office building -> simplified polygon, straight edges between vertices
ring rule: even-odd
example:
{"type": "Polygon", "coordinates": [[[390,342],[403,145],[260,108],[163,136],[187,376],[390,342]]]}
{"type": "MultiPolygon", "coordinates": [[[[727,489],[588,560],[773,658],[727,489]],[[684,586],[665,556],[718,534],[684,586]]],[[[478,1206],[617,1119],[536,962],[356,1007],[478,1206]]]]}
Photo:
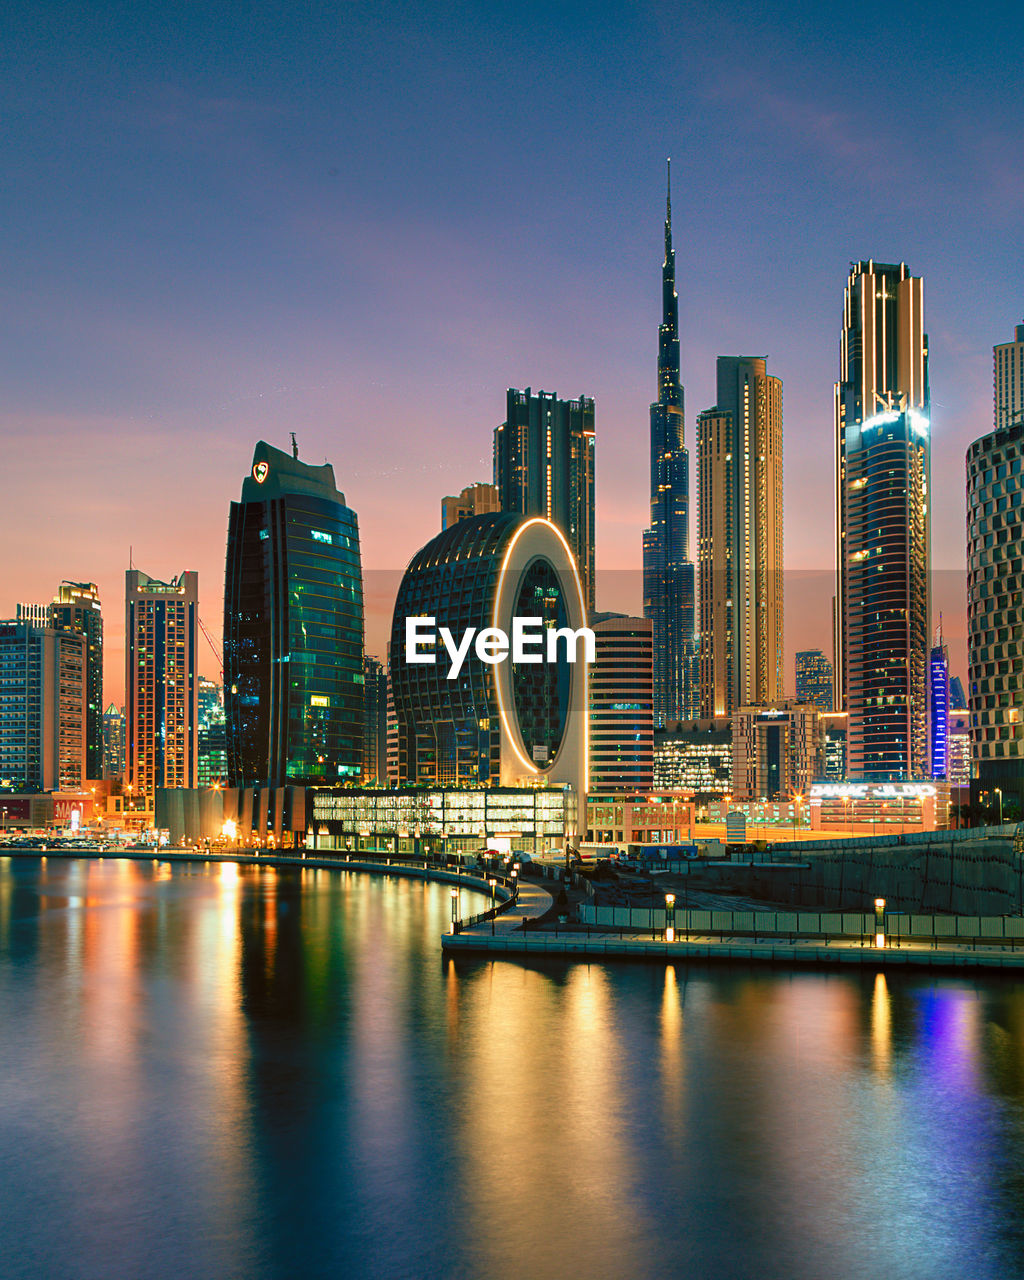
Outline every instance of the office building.
{"type": "Polygon", "coordinates": [[[223,700],[223,687],[203,676],[198,677],[198,716],[199,786],[224,785],[227,780],[226,721],[223,700]]]}
{"type": "Polygon", "coordinates": [[[994,409],[994,424],[996,432],[1024,419],[1024,323],[1015,327],[1014,341],[994,346],[993,353],[994,409]]]}
{"type": "Polygon", "coordinates": [[[122,781],[125,773],[125,723],[124,710],[111,703],[106,709],[103,716],[104,759],[102,776],[105,781],[122,781]]]}
{"type": "Polygon", "coordinates": [[[362,781],[364,786],[382,787],[387,785],[387,678],[383,664],[376,657],[365,655],[363,664],[364,684],[364,739],[362,781]]]}
{"type": "Polygon", "coordinates": [[[501,511],[545,518],[556,526],[568,541],[584,586],[584,596],[588,612],[594,609],[595,594],[594,455],[594,400],[588,397],[566,402],[543,390],[534,395],[529,387],[523,391],[508,389],[505,422],[496,428],[494,436],[494,484],[499,494],[501,511]]]}
{"type": "Polygon", "coordinates": [[[25,619],[0,622],[0,791],[40,792],[81,790],[85,780],[86,676],[86,644],[83,636],[34,625],[25,619]]]}
{"type": "Polygon", "coordinates": [[[1024,417],[975,441],[967,451],[968,691],[973,757],[977,781],[971,792],[1002,790],[1004,804],[1024,805],[1024,552],[1024,417]]]}
{"type": "Polygon", "coordinates": [[[732,729],[729,717],[685,722],[674,722],[654,732],[654,769],[653,788],[656,792],[680,790],[703,795],[726,795],[732,792],[732,729]]]}
{"type": "Polygon", "coordinates": [[[948,780],[951,787],[969,786],[973,773],[969,711],[963,710],[951,710],[949,719],[948,780]]]}
{"type": "Polygon", "coordinates": [[[967,710],[968,706],[967,700],[962,681],[959,676],[951,676],[950,681],[950,711],[963,711],[967,710]]]}
{"type": "Polygon", "coordinates": [[[390,644],[391,693],[396,717],[399,784],[460,785],[568,784],[581,796],[587,789],[588,675],[584,643],[564,636],[557,644],[556,661],[484,662],[472,648],[451,680],[452,664],[439,638],[414,661],[407,658],[407,619],[428,618],[435,638],[444,626],[458,642],[471,629],[497,628],[511,637],[514,618],[539,618],[541,627],[577,632],[587,622],[582,582],[570,546],[558,528],[544,518],[504,513],[465,519],[434,538],[412,557],[397,594],[390,644]],[[568,662],[569,645],[578,659],[568,662]]]}
{"type": "Polygon", "coordinates": [[[820,649],[797,651],[795,658],[795,697],[798,702],[812,703],[823,713],[831,713],[833,708],[833,672],[832,665],[820,649]]]}
{"type": "Polygon", "coordinates": [[[843,712],[822,714],[821,719],[823,735],[823,771],[821,776],[824,781],[839,783],[846,779],[847,763],[846,745],[847,741],[847,714],[843,712]]]}
{"type": "Polygon", "coordinates": [[[821,718],[816,707],[785,699],[775,705],[738,708],[732,718],[732,769],[733,797],[737,800],[781,800],[797,794],[806,795],[812,782],[821,777],[824,764],[821,718]]]}
{"type": "Polygon", "coordinates": [[[393,787],[398,785],[399,775],[398,758],[398,722],[394,706],[389,658],[387,666],[386,679],[386,786],[393,787]]]}
{"type": "Polygon", "coordinates": [[[694,565],[689,554],[689,462],[684,429],[684,389],[681,381],[677,291],[675,285],[675,254],[672,241],[670,184],[666,199],[665,253],[662,271],[662,319],[659,329],[657,400],[650,406],[650,527],[643,531],[643,608],[653,627],[654,701],[656,727],[663,727],[667,722],[693,719],[698,714],[699,686],[694,565]]]}
{"type": "Polygon", "coordinates": [[[87,701],[86,724],[86,778],[100,780],[103,775],[103,628],[102,608],[97,586],[93,583],[72,582],[65,579],[49,607],[49,624],[58,630],[77,632],[86,638],[86,685],[87,701]]]}
{"type": "Polygon", "coordinates": [[[363,767],[363,593],[357,518],[336,486],[333,467],[302,464],[294,446],[291,456],[261,441],[256,445],[250,470],[243,482],[240,501],[231,503],[226,562],[224,614],[224,660],[229,782],[231,786],[359,783],[363,767]]]}
{"type": "Polygon", "coordinates": [[[598,613],[591,616],[590,623],[595,635],[595,661],[590,672],[590,789],[591,793],[614,794],[651,791],[653,784],[653,675],[652,624],[649,619],[611,613],[598,613]]]}
{"type": "Polygon", "coordinates": [[[783,610],[783,471],[782,382],[766,373],[766,360],[755,357],[718,357],[716,405],[698,416],[699,500],[698,510],[700,614],[699,618],[701,710],[703,716],[730,715],[737,707],[776,702],[784,693],[783,610]]]}
{"type": "Polygon", "coordinates": [[[495,513],[502,509],[497,488],[492,484],[478,482],[466,487],[456,496],[448,496],[442,499],[442,509],[441,531],[446,530],[460,520],[476,515],[495,513]]]}
{"type": "Polygon", "coordinates": [[[125,720],[126,789],[130,789],[132,810],[146,812],[152,809],[157,788],[196,787],[198,782],[198,573],[184,572],[166,583],[133,568],[126,571],[125,676],[126,703],[125,720]]]}
{"type": "Polygon", "coordinates": [[[949,771],[950,687],[948,650],[943,642],[940,622],[929,658],[929,741],[930,777],[936,780],[947,780],[949,771]]]}
{"type": "Polygon", "coordinates": [[[840,379],[835,388],[837,531],[836,709],[848,711],[847,766],[849,779],[909,779],[925,777],[928,771],[929,531],[930,412],[927,341],[923,326],[923,280],[910,275],[905,264],[889,265],[863,261],[852,266],[845,294],[840,379]]]}

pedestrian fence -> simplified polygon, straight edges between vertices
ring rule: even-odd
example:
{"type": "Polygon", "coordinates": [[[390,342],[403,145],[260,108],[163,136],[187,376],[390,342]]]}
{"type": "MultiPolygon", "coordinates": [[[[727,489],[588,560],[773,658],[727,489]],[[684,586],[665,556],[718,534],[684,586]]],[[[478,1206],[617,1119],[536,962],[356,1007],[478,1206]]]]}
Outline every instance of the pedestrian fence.
{"type": "MultiPolygon", "coordinates": [[[[854,913],[746,911],[676,908],[671,916],[677,938],[689,934],[701,936],[807,939],[865,940],[876,935],[876,916],[874,912],[854,913]]],[[[938,944],[945,942],[974,945],[1014,945],[1024,942],[1024,916],[963,916],[911,914],[888,912],[883,915],[885,935],[892,946],[904,941],[938,944]]],[[[580,905],[577,909],[578,923],[597,929],[664,934],[670,914],[663,908],[580,905]]]]}

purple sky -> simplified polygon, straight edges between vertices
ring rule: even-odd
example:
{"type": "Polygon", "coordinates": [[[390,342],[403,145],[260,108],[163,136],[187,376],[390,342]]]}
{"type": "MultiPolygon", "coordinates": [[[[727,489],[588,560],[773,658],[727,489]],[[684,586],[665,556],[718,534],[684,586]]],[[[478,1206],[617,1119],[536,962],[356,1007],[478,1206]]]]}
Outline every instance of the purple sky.
{"type": "MultiPolygon", "coordinates": [[[[787,568],[828,571],[833,545],[832,401],[843,288],[851,259],[903,260],[924,277],[933,405],[933,556],[955,667],[963,673],[964,449],[991,425],[991,350],[1024,316],[1021,7],[975,4],[965,28],[959,6],[865,4],[843,23],[815,2],[763,5],[438,5],[13,5],[0,55],[1,159],[6,182],[0,307],[5,455],[1,616],[19,600],[46,600],[64,576],[101,584],[107,629],[106,698],[122,695],[123,574],[131,544],[137,566],[158,577],[198,569],[205,622],[219,633],[226,518],[259,437],[285,448],[294,429],[306,461],[329,460],[360,519],[365,569],[397,571],[438,528],[440,497],[490,473],[491,435],[509,385],[596,397],[598,554],[600,607],[639,607],[640,532],[647,518],[648,405],[655,392],[665,155],[671,154],[688,439],[697,413],[713,401],[716,354],[764,354],[785,385],[787,568]]],[[[795,575],[787,594],[787,649],[828,644],[829,581],[795,575]]],[[[384,578],[368,580],[382,616],[390,612],[384,578]]],[[[380,649],[383,618],[370,619],[369,647],[380,649]]]]}

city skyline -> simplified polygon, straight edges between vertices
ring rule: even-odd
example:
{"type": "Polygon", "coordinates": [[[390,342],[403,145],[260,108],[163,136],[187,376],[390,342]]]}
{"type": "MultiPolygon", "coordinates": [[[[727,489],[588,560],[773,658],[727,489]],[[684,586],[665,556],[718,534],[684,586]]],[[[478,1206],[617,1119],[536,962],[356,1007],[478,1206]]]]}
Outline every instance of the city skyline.
{"type": "MultiPolygon", "coordinates": [[[[83,18],[50,47],[36,29],[39,8],[12,23],[4,104],[19,124],[0,145],[19,187],[9,214],[4,429],[14,443],[2,532],[22,553],[5,571],[2,613],[65,578],[98,582],[102,599],[117,601],[129,552],[162,575],[186,565],[199,571],[207,624],[219,614],[226,506],[236,486],[236,458],[262,436],[284,448],[293,429],[307,458],[330,458],[362,524],[366,569],[395,575],[435,529],[440,498],[490,474],[490,436],[508,386],[585,387],[597,402],[597,571],[635,574],[624,598],[598,596],[597,607],[639,610],[639,539],[648,519],[646,436],[659,303],[650,268],[659,255],[665,155],[674,157],[683,374],[693,407],[714,403],[714,357],[723,350],[762,352],[786,385],[786,564],[792,573],[830,570],[816,495],[827,502],[833,466],[830,421],[839,321],[836,293],[850,259],[908,260],[927,278],[934,425],[935,567],[962,576],[965,558],[964,453],[992,422],[991,347],[1014,332],[1024,305],[1005,247],[1020,240],[1019,123],[993,106],[1015,86],[1011,38],[993,49],[979,27],[905,26],[880,6],[840,50],[826,14],[791,4],[770,17],[718,15],[697,5],[671,78],[659,64],[673,25],[657,9],[602,13],[582,30],[561,13],[546,14],[531,36],[513,20],[483,15],[456,34],[443,31],[437,7],[413,6],[401,35],[357,11],[345,26],[264,23],[234,52],[223,18],[207,28],[198,14],[174,31],[146,7],[116,30],[83,18]],[[572,87],[563,116],[532,108],[529,85],[511,87],[500,108],[489,101],[497,54],[511,39],[539,77],[565,62],[572,87]],[[497,198],[513,167],[550,184],[573,163],[590,177],[539,216],[497,198]],[[865,58],[896,31],[907,54],[899,84],[865,58]],[[759,38],[716,53],[716,41],[744,25],[759,38]],[[895,192],[879,153],[916,175],[895,192]],[[423,404],[427,417],[415,432],[395,405],[423,404]],[[57,518],[38,519],[51,485],[62,491],[57,518]],[[458,94],[440,84],[437,68],[459,66],[458,94]],[[763,71],[755,46],[772,52],[773,78],[763,71]],[[640,74],[608,77],[629,59],[640,74]],[[713,73],[728,65],[734,96],[713,73]]],[[[796,648],[831,647],[827,609],[796,585],[795,607],[787,597],[787,672],[796,648]]],[[[953,671],[964,675],[964,590],[958,581],[944,609],[953,671]]],[[[105,701],[121,699],[117,611],[108,619],[105,701]]],[[[201,669],[217,674],[208,649],[201,669]]]]}

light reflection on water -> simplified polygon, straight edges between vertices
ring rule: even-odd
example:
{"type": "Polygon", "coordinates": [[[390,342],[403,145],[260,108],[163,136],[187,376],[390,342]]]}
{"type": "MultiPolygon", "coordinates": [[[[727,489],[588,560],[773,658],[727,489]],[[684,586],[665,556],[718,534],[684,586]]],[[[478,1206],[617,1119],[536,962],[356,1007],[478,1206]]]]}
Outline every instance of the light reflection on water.
{"type": "Polygon", "coordinates": [[[881,975],[442,960],[437,942],[450,913],[447,887],[328,870],[0,859],[0,1225],[4,1276],[617,1277],[1024,1277],[1024,983],[881,975]]]}

